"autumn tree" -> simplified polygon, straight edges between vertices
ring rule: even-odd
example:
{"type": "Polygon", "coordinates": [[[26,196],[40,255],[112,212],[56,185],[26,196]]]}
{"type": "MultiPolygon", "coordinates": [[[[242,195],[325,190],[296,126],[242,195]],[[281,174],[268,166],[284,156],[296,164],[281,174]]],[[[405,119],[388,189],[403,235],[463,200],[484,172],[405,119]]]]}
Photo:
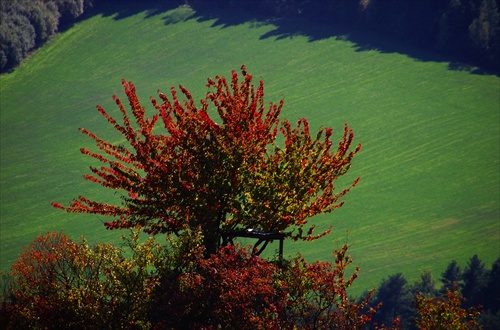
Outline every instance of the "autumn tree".
{"type": "Polygon", "coordinates": [[[291,261],[290,265],[282,275],[282,281],[286,286],[287,293],[284,308],[286,315],[282,318],[283,322],[280,328],[293,329],[360,329],[365,324],[371,321],[372,315],[381,305],[368,306],[374,290],[369,291],[364,297],[357,302],[346,294],[358,275],[359,267],[355,267],[354,271],[349,275],[346,268],[353,262],[348,253],[348,245],[344,244],[340,249],[333,251],[334,262],[319,262],[307,263],[300,255],[291,261]]]}
{"type": "Polygon", "coordinates": [[[418,316],[416,324],[419,329],[482,329],[477,320],[481,313],[475,308],[466,309],[461,306],[464,300],[456,287],[451,290],[447,289],[445,295],[439,298],[431,297],[425,297],[419,294],[416,296],[416,305],[418,316]]]}
{"type": "Polygon", "coordinates": [[[373,291],[358,303],[347,296],[347,291],[357,277],[358,267],[350,274],[348,267],[352,262],[346,245],[333,252],[334,260],[330,262],[316,262],[309,264],[300,256],[281,264],[255,256],[249,248],[231,245],[221,247],[217,253],[205,258],[200,235],[190,238],[194,248],[188,252],[179,254],[179,243],[174,240],[161,245],[152,237],[140,244],[139,231],[133,229],[122,247],[99,243],[95,245],[73,241],[63,234],[49,233],[36,238],[17,260],[0,291],[0,323],[3,329],[47,328],[68,329],[251,329],[358,329],[370,320],[375,308],[364,309],[373,291]]]}
{"type": "Polygon", "coordinates": [[[185,99],[181,101],[175,89],[171,87],[170,96],[160,92],[159,99],[150,98],[156,112],[149,117],[139,101],[134,84],[122,81],[131,109],[129,113],[120,99],[114,96],[122,117],[121,123],[98,105],[98,110],[116,130],[126,138],[128,146],[113,144],[82,128],[81,132],[94,140],[100,152],[82,148],[81,152],[106,164],[100,167],[90,166],[91,174],[85,175],[85,179],[100,184],[105,188],[127,192],[120,205],[96,201],[80,196],[66,206],[56,203],[52,205],[70,212],[98,214],[116,218],[104,224],[109,229],[138,227],[150,234],[171,234],[182,236],[187,229],[199,231],[203,238],[206,256],[217,252],[223,233],[251,229],[266,232],[279,232],[296,240],[313,240],[329,233],[330,229],[314,234],[314,225],[308,225],[308,219],[315,215],[330,212],[344,204],[340,200],[359,179],[343,190],[337,190],[334,183],[337,178],[345,174],[351,165],[351,160],[361,147],[350,150],[354,134],[346,125],[340,142],[336,146],[332,141],[332,128],[321,128],[316,135],[311,136],[307,119],[300,119],[293,128],[289,121],[279,119],[284,102],[266,104],[264,100],[264,84],[261,80],[256,87],[252,82],[252,77],[242,65],[242,80],[234,70],[229,83],[223,76],[208,80],[206,97],[197,105],[187,89],[179,87],[185,99]],[[277,144],[278,133],[282,135],[284,146],[277,144]]]}
{"type": "Polygon", "coordinates": [[[21,254],[6,277],[5,290],[0,296],[0,323],[3,329],[82,329],[139,328],[140,324],[148,328],[149,321],[149,310],[151,293],[159,283],[155,265],[162,257],[163,248],[151,239],[139,244],[139,232],[135,231],[128,237],[124,237],[130,257],[126,257],[123,250],[110,244],[97,244],[90,247],[85,241],[77,242],[60,233],[47,233],[36,238],[21,254]]]}
{"type": "Polygon", "coordinates": [[[337,190],[334,181],[348,171],[353,157],[360,149],[360,145],[351,150],[353,134],[346,124],[340,143],[333,145],[331,128],[322,128],[312,137],[307,119],[299,119],[295,126],[279,118],[284,102],[265,104],[263,81],[255,86],[245,68],[241,66],[242,80],[234,70],[229,83],[223,76],[208,80],[206,96],[197,107],[189,91],[180,86],[184,99],[180,99],[173,87],[169,96],[159,92],[159,100],[150,98],[156,112],[149,117],[139,101],[133,84],[122,81],[131,109],[130,113],[118,98],[114,97],[122,118],[120,123],[99,105],[98,110],[126,140],[128,145],[116,145],[106,141],[86,129],[80,130],[96,142],[98,152],[83,148],[80,152],[103,163],[100,167],[92,166],[85,179],[100,184],[105,188],[124,191],[121,203],[112,204],[96,201],[80,196],[66,207],[56,202],[52,205],[70,212],[96,214],[115,217],[104,225],[109,229],[136,228],[150,235],[165,234],[164,258],[153,258],[149,280],[154,285],[146,296],[137,295],[149,302],[147,322],[159,328],[189,328],[294,329],[298,326],[307,329],[335,328],[344,329],[357,328],[371,320],[371,315],[377,307],[368,307],[372,292],[364,299],[358,302],[348,297],[347,291],[357,276],[358,267],[350,277],[344,272],[352,261],[347,254],[347,245],[334,252],[335,262],[317,262],[309,265],[302,257],[274,262],[258,257],[252,248],[240,247],[229,238],[236,232],[270,234],[297,240],[315,240],[329,233],[331,228],[316,234],[308,219],[318,214],[330,212],[343,205],[342,197],[358,182],[359,178],[345,189],[337,190]]]}

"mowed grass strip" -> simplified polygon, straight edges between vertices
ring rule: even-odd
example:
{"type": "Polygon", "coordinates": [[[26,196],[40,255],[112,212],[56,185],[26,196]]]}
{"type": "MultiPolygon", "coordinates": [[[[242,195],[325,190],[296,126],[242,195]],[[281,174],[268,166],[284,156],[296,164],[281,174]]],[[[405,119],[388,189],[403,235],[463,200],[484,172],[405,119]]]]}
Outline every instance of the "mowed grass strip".
{"type": "Polygon", "coordinates": [[[134,82],[148,110],[148,97],[182,83],[199,99],[204,96],[206,79],[218,74],[228,76],[243,63],[256,78],[265,80],[267,101],[286,100],[283,116],[293,121],[300,117],[309,119],[311,127],[330,126],[340,136],[345,121],[351,126],[363,147],[349,173],[339,184],[339,190],[361,175],[360,184],[348,194],[343,208],[312,220],[321,229],[333,225],[332,235],[312,243],[285,243],[285,254],[300,252],[309,260],[328,260],[332,250],[348,239],[356,264],[361,266],[361,275],[357,282],[358,291],[377,285],[384,276],[401,271],[411,282],[427,267],[437,277],[453,258],[463,264],[476,252],[489,266],[499,255],[499,77],[448,70],[446,63],[420,61],[401,54],[371,50],[363,51],[347,37],[333,37],[311,41],[307,35],[272,36],[277,26],[264,20],[254,20],[228,25],[222,24],[219,18],[202,18],[187,7],[153,15],[142,12],[119,19],[112,15],[95,15],[79,23],[36,52],[32,58],[10,74],[0,76],[1,136],[1,270],[6,272],[23,247],[41,232],[62,230],[75,238],[84,235],[91,241],[118,242],[121,232],[106,231],[102,225],[104,218],[85,215],[70,215],[50,207],[50,201],[66,202],[80,194],[106,199],[119,197],[119,192],[109,192],[81,179],[90,161],[79,153],[80,146],[92,147],[92,143],[77,131],[77,127],[85,127],[112,141],[123,141],[94,109],[97,103],[113,114],[118,113],[110,95],[115,94],[125,100],[119,79],[124,78],[134,82]]]}

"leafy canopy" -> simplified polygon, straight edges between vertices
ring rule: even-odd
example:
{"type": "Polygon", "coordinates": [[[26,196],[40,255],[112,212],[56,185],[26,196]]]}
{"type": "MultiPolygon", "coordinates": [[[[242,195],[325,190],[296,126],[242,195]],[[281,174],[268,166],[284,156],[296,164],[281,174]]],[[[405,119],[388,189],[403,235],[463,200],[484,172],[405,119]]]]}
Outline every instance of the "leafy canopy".
{"type": "Polygon", "coordinates": [[[81,152],[106,164],[100,167],[90,166],[92,173],[84,176],[86,180],[96,182],[107,188],[127,192],[120,205],[99,202],[79,196],[67,207],[55,202],[53,205],[66,211],[97,214],[115,217],[113,221],[104,223],[108,229],[138,227],[150,234],[164,233],[182,235],[187,229],[201,231],[208,254],[217,252],[222,233],[250,229],[268,232],[280,232],[293,239],[313,240],[329,233],[330,229],[314,235],[314,225],[308,225],[308,218],[318,214],[330,212],[344,203],[338,200],[358,183],[359,177],[347,188],[337,192],[334,181],[349,170],[353,156],[360,150],[361,145],[350,151],[354,133],[345,125],[343,136],[337,147],[332,146],[332,128],[323,128],[312,138],[307,119],[299,119],[294,127],[286,120],[279,119],[284,102],[264,104],[264,82],[255,86],[244,65],[241,68],[242,80],[234,70],[230,82],[220,76],[208,80],[206,98],[197,106],[191,94],[182,86],[178,86],[185,99],[181,100],[172,86],[169,96],[159,92],[159,99],[150,98],[156,113],[148,117],[136,94],[135,85],[122,80],[131,110],[129,114],[120,99],[113,95],[123,117],[120,123],[99,106],[98,110],[116,130],[126,138],[129,146],[116,145],[102,139],[83,127],[80,131],[95,141],[99,152],[82,148],[81,152]],[[277,145],[277,137],[279,133],[283,136],[284,146],[277,145]],[[210,107],[214,107],[218,115],[217,119],[212,118],[210,107]]]}

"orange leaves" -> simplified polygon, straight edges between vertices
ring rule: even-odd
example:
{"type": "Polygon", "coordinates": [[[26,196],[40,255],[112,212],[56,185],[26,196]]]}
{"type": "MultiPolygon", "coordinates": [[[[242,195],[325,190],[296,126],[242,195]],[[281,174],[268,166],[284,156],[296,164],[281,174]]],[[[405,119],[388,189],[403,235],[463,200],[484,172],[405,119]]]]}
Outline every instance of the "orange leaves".
{"type": "MultiPolygon", "coordinates": [[[[207,251],[211,253],[217,252],[221,231],[252,228],[263,231],[280,231],[295,239],[313,240],[327,234],[330,230],[314,235],[314,225],[306,228],[309,218],[321,213],[330,212],[344,203],[340,200],[358,181],[342,191],[335,191],[334,181],[349,169],[353,157],[361,146],[350,152],[353,136],[352,130],[345,126],[343,136],[336,150],[332,150],[332,128],[320,129],[315,138],[311,137],[309,122],[301,118],[293,128],[287,120],[280,121],[279,117],[284,103],[265,103],[264,98],[264,83],[253,84],[251,76],[243,64],[240,76],[232,70],[230,82],[220,75],[207,81],[208,93],[198,106],[189,91],[180,85],[181,96],[171,87],[169,96],[158,91],[158,99],[150,98],[155,113],[147,115],[146,109],[140,104],[134,84],[121,80],[131,111],[126,110],[120,99],[113,97],[123,118],[121,124],[101,107],[97,110],[119,134],[125,137],[127,145],[117,145],[103,140],[86,129],[80,131],[95,141],[98,152],[82,148],[80,152],[105,164],[100,167],[90,167],[92,174],[84,175],[85,179],[99,184],[108,189],[123,191],[123,204],[114,206],[79,198],[65,208],[69,212],[83,212],[117,217],[114,221],[106,223],[107,228],[123,228],[141,226],[144,231],[152,233],[179,233],[179,228],[201,228],[207,251]],[[284,136],[284,148],[276,143],[278,131],[284,136]]],[[[62,209],[61,203],[53,205],[62,209]]]]}
{"type": "Polygon", "coordinates": [[[82,196],[80,196],[72,202],[69,207],[65,207],[60,204],[56,202],[52,202],[52,206],[57,208],[66,210],[68,212],[79,213],[83,213],[100,214],[109,216],[124,215],[128,215],[128,210],[125,208],[121,208],[114,205],[92,201],[82,196]]]}
{"type": "Polygon", "coordinates": [[[277,328],[272,313],[275,308],[271,301],[276,293],[273,284],[273,276],[277,270],[276,266],[267,261],[251,255],[248,251],[232,246],[221,247],[218,254],[211,255],[208,259],[199,259],[194,269],[181,276],[180,280],[183,284],[184,292],[193,302],[194,315],[201,314],[206,321],[199,326],[216,325],[211,322],[217,322],[224,328],[264,328],[266,324],[272,328],[277,328]]]}
{"type": "Polygon", "coordinates": [[[370,320],[375,309],[364,310],[370,298],[371,292],[359,303],[347,296],[347,291],[357,276],[358,267],[350,277],[345,275],[346,269],[352,261],[347,254],[347,245],[334,252],[335,262],[316,262],[309,264],[300,256],[281,266],[255,256],[248,250],[237,246],[223,246],[218,252],[207,257],[198,254],[181,275],[173,279],[167,279],[169,286],[162,297],[168,302],[158,305],[160,315],[168,315],[169,328],[199,328],[306,329],[358,329],[370,320]]]}
{"type": "Polygon", "coordinates": [[[45,329],[54,328],[79,328],[106,329],[115,327],[127,329],[134,328],[135,323],[149,323],[148,309],[152,296],[152,292],[158,284],[158,278],[151,273],[149,269],[161,259],[161,247],[150,239],[140,245],[138,241],[138,231],[125,240],[132,253],[132,257],[126,258],[120,249],[108,244],[87,245],[85,241],[75,242],[63,234],[51,233],[39,236],[20,256],[9,275],[12,282],[9,288],[9,301],[3,301],[8,307],[5,311],[9,322],[5,324],[8,329],[27,328],[45,329]]]}
{"type": "Polygon", "coordinates": [[[288,293],[286,304],[287,315],[286,324],[292,327],[298,325],[304,329],[359,329],[365,324],[370,321],[375,309],[364,310],[371,298],[373,290],[362,300],[358,302],[347,295],[347,291],[357,277],[359,267],[355,268],[351,276],[346,276],[347,267],[353,262],[347,253],[348,245],[343,245],[340,249],[333,252],[335,262],[316,262],[309,264],[300,256],[294,259],[289,267],[283,274],[283,283],[288,293]]]}
{"type": "Polygon", "coordinates": [[[466,309],[461,307],[461,305],[464,300],[461,296],[459,291],[455,288],[452,290],[447,289],[443,297],[439,298],[427,298],[417,293],[416,304],[417,312],[419,315],[416,321],[417,325],[420,329],[455,329],[459,330],[474,329],[480,329],[477,320],[481,313],[475,308],[466,309]]]}
{"type": "MultiPolygon", "coordinates": [[[[326,235],[330,231],[325,231],[318,235],[312,235],[315,226],[311,226],[305,235],[303,228],[307,223],[306,219],[321,213],[330,212],[334,209],[342,206],[343,202],[339,200],[359,181],[357,180],[348,188],[336,193],[334,187],[334,181],[341,175],[345,173],[350,165],[350,160],[357,151],[346,154],[352,141],[352,136],[346,125],[344,135],[344,140],[340,142],[341,148],[330,153],[332,129],[321,129],[314,140],[311,136],[307,119],[299,119],[295,128],[292,128],[289,122],[285,120],[281,123],[280,129],[285,139],[285,149],[276,148],[276,153],[266,156],[258,173],[261,179],[257,178],[253,180],[254,186],[250,189],[256,194],[264,194],[263,200],[271,200],[273,214],[267,214],[261,208],[258,213],[265,214],[267,219],[273,219],[273,223],[268,226],[274,230],[282,230],[288,227],[296,227],[297,231],[289,234],[295,239],[313,240],[326,235]],[[289,215],[293,216],[293,221],[284,221],[289,215]],[[268,172],[268,176],[261,175],[268,172]]],[[[258,199],[251,193],[254,200],[258,199]]]]}
{"type": "Polygon", "coordinates": [[[199,232],[186,229],[186,236],[175,239],[167,237],[169,244],[164,247],[151,238],[139,244],[139,230],[131,231],[130,237],[122,237],[130,253],[109,244],[89,245],[85,242],[76,242],[61,234],[52,233],[38,237],[20,257],[10,275],[14,281],[9,289],[4,311],[13,328],[63,328],[69,325],[78,328],[134,328],[138,324],[147,324],[150,328],[201,329],[324,329],[358,329],[369,321],[375,309],[364,310],[372,293],[359,302],[347,296],[347,291],[357,277],[358,267],[354,269],[352,275],[346,275],[348,266],[353,262],[347,253],[347,244],[333,252],[334,261],[308,263],[300,256],[287,262],[271,262],[254,255],[250,250],[236,246],[223,246],[216,253],[205,256],[202,251],[202,237],[199,232]]]}

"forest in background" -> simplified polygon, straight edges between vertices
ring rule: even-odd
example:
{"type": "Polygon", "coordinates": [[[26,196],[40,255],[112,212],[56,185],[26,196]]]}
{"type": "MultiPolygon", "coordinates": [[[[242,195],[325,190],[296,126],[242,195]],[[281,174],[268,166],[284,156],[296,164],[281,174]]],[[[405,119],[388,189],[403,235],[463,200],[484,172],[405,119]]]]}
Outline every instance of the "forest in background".
{"type": "MultiPolygon", "coordinates": [[[[304,19],[323,24],[361,31],[374,31],[406,45],[429,50],[443,55],[451,61],[466,63],[487,71],[499,72],[500,68],[500,15],[499,11],[500,0],[434,0],[412,1],[390,0],[328,0],[322,1],[300,0],[257,0],[253,1],[215,0],[194,1],[186,0],[165,0],[164,3],[189,5],[195,9],[214,10],[231,8],[237,10],[257,13],[274,17],[292,19],[304,19]]],[[[90,8],[104,2],[97,0],[52,0],[20,1],[1,0],[0,57],[0,71],[5,72],[17,66],[30,51],[43,44],[65,24],[70,24],[90,8]]]]}
{"type": "Polygon", "coordinates": [[[453,61],[463,61],[487,70],[498,72],[500,68],[500,27],[499,0],[424,0],[418,1],[402,0],[330,0],[322,1],[300,0],[263,0],[253,1],[217,0],[209,1],[188,1],[191,6],[216,6],[220,7],[231,6],[250,11],[257,11],[281,17],[302,17],[313,22],[341,26],[345,28],[364,31],[374,31],[404,44],[437,52],[449,58],[453,61]]]}
{"type": "Polygon", "coordinates": [[[12,69],[20,63],[31,51],[47,42],[50,38],[56,34],[60,27],[66,24],[70,24],[92,6],[94,0],[37,0],[33,1],[19,0],[0,0],[0,72],[4,72],[12,69]]]}
{"type": "Polygon", "coordinates": [[[437,282],[429,270],[424,270],[418,280],[410,284],[400,272],[394,273],[381,281],[369,306],[373,307],[382,302],[380,309],[374,314],[371,324],[372,328],[377,324],[391,324],[391,320],[397,317],[401,319],[403,329],[419,329],[414,320],[418,319],[416,301],[417,295],[436,298],[445,296],[447,290],[459,289],[464,299],[460,304],[466,308],[478,307],[482,314],[479,319],[479,324],[485,329],[497,329],[500,324],[500,286],[497,280],[500,272],[500,258],[494,262],[489,270],[483,261],[475,254],[463,268],[454,260],[450,262],[444,272],[439,275],[437,282]]]}

